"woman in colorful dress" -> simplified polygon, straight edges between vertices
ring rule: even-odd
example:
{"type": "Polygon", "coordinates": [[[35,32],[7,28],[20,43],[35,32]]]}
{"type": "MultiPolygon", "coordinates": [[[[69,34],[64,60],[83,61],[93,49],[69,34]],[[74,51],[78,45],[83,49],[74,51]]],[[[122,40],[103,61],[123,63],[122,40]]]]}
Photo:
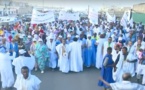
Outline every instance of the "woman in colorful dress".
{"type": "Polygon", "coordinates": [[[44,44],[42,39],[40,37],[39,40],[37,41],[40,41],[36,44],[35,55],[35,56],[37,60],[38,66],[41,71],[41,73],[44,73],[46,61],[48,58],[48,49],[46,45],[44,44]]]}

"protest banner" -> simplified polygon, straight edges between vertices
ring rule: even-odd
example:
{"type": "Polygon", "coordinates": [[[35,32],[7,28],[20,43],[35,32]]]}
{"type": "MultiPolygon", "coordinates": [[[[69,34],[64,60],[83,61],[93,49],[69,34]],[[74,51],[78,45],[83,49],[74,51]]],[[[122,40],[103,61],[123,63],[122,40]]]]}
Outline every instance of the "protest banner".
{"type": "Polygon", "coordinates": [[[98,24],[98,11],[93,9],[92,9],[90,10],[89,11],[89,15],[88,16],[90,23],[94,24],[98,24]]]}
{"type": "Polygon", "coordinates": [[[106,12],[107,20],[107,22],[114,22],[115,24],[116,20],[116,16],[115,15],[111,16],[108,12],[106,12]]]}
{"type": "Polygon", "coordinates": [[[80,19],[79,14],[80,13],[75,13],[63,12],[63,11],[59,13],[59,15],[58,19],[61,20],[74,20],[75,21],[80,19]]]}
{"type": "Polygon", "coordinates": [[[128,24],[130,24],[131,28],[133,26],[133,22],[132,13],[129,9],[128,11],[125,11],[122,18],[120,23],[123,27],[127,27],[128,24]]]}
{"type": "Polygon", "coordinates": [[[31,24],[37,24],[48,23],[54,21],[55,21],[54,13],[52,12],[47,11],[45,12],[41,12],[35,9],[34,8],[32,15],[31,24]]]}

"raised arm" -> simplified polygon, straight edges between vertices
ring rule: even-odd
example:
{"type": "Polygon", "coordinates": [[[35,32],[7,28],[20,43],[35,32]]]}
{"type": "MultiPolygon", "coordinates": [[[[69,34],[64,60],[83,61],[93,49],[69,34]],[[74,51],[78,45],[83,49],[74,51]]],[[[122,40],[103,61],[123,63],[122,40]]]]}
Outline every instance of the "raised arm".
{"type": "Polygon", "coordinates": [[[98,79],[101,81],[107,86],[111,88],[111,85],[107,82],[101,77],[98,79]]]}

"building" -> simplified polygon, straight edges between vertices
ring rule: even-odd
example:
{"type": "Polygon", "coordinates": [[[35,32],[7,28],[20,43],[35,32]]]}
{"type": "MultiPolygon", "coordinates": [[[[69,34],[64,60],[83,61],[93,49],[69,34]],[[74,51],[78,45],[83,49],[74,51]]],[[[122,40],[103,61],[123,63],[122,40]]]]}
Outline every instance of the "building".
{"type": "Polygon", "coordinates": [[[145,3],[143,3],[139,4],[133,5],[133,20],[138,23],[141,22],[145,25],[145,3]]]}
{"type": "Polygon", "coordinates": [[[17,15],[19,7],[18,9],[18,7],[8,6],[0,6],[0,16],[15,15],[17,15]]]}
{"type": "Polygon", "coordinates": [[[27,14],[31,14],[33,9],[33,7],[29,6],[25,7],[19,7],[18,14],[20,15],[27,14]]]}
{"type": "Polygon", "coordinates": [[[139,4],[133,5],[133,9],[135,12],[144,13],[145,13],[145,3],[143,3],[139,4]]]}
{"type": "Polygon", "coordinates": [[[12,3],[12,0],[0,0],[0,16],[14,15],[16,15],[18,11],[18,7],[15,7],[18,5],[12,6],[13,1],[12,3]]]}
{"type": "Polygon", "coordinates": [[[7,5],[11,4],[11,1],[13,0],[0,0],[0,5],[7,5]]]}
{"type": "Polygon", "coordinates": [[[117,7],[114,7],[110,8],[107,10],[110,15],[113,16],[115,14],[117,18],[122,18],[123,15],[125,11],[130,10],[131,10],[131,7],[122,7],[124,8],[117,7]]]}
{"type": "Polygon", "coordinates": [[[33,13],[32,12],[33,7],[28,5],[27,3],[18,2],[14,2],[11,0],[0,0],[0,16],[14,15],[20,15],[33,13]]]}

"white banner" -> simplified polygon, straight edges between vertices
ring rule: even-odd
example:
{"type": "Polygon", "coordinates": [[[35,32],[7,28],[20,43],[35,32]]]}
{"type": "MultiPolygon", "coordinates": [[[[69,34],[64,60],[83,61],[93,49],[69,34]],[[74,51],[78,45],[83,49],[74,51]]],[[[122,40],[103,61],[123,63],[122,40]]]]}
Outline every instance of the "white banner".
{"type": "Polygon", "coordinates": [[[80,20],[79,13],[70,13],[61,11],[59,14],[59,15],[58,19],[61,20],[72,20],[77,21],[75,20],[80,20]]]}
{"type": "Polygon", "coordinates": [[[14,17],[0,17],[0,22],[9,22],[16,21],[18,19],[14,17]]]}
{"type": "Polygon", "coordinates": [[[45,12],[41,12],[37,10],[34,9],[32,15],[31,24],[35,24],[48,23],[54,21],[55,21],[54,13],[52,12],[47,11],[45,12]]]}
{"type": "Polygon", "coordinates": [[[61,20],[65,20],[65,18],[66,14],[65,16],[66,13],[62,11],[61,12],[60,10],[58,19],[61,20]]]}
{"type": "Polygon", "coordinates": [[[90,22],[93,24],[98,24],[98,11],[93,9],[92,8],[89,12],[89,13],[88,17],[90,22]]]}
{"type": "Polygon", "coordinates": [[[113,18],[107,11],[106,13],[108,23],[109,22],[114,22],[115,24],[116,20],[116,16],[114,14],[113,18]]]}
{"type": "Polygon", "coordinates": [[[120,23],[123,27],[127,27],[127,24],[130,24],[132,27],[133,21],[132,16],[130,19],[131,13],[128,9],[128,11],[125,11],[122,18],[120,23]]]}

